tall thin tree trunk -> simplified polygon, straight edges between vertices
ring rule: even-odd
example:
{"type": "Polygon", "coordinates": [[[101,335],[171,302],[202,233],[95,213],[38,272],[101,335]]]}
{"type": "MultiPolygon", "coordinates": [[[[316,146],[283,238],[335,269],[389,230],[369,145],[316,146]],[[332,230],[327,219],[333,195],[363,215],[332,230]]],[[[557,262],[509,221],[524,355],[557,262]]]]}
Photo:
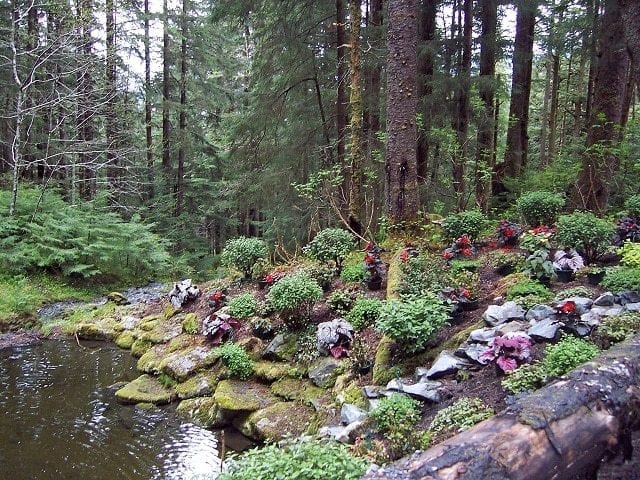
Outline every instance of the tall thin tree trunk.
{"type": "Polygon", "coordinates": [[[631,57],[632,73],[632,77],[636,85],[636,91],[640,90],[640,3],[636,0],[621,0],[620,3],[622,10],[622,18],[629,52],[631,57]]]}
{"type": "Polygon", "coordinates": [[[514,47],[512,85],[506,148],[505,155],[506,173],[511,176],[517,176],[526,165],[528,149],[528,125],[532,67],[534,31],[538,0],[520,0],[517,10],[515,42],[514,47]]]}
{"type": "Polygon", "coordinates": [[[337,68],[336,66],[337,82],[336,117],[336,129],[337,161],[339,165],[344,165],[345,161],[345,143],[347,119],[346,107],[347,101],[345,89],[346,77],[346,62],[347,64],[346,51],[347,47],[346,43],[345,22],[346,24],[344,0],[336,0],[336,30],[337,52],[337,68]]]}
{"type": "MultiPolygon", "coordinates": [[[[372,163],[372,159],[373,151],[381,147],[376,135],[380,132],[380,99],[381,77],[381,65],[377,62],[372,62],[364,64],[364,80],[365,96],[363,106],[364,110],[363,115],[363,127],[365,132],[366,152],[366,156],[368,163],[372,163]]],[[[380,42],[381,36],[378,31],[382,25],[382,13],[383,5],[382,0],[371,0],[370,5],[370,13],[367,18],[368,23],[367,28],[375,33],[369,35],[372,44],[380,42]]]]}
{"type": "Polygon", "coordinates": [[[548,165],[548,137],[549,109],[552,86],[553,56],[551,45],[549,45],[546,53],[545,54],[545,87],[543,97],[543,102],[540,123],[540,133],[539,137],[540,147],[540,162],[542,166],[548,165]]]}
{"type": "Polygon", "coordinates": [[[560,55],[557,50],[552,56],[552,78],[551,99],[549,117],[549,124],[548,149],[546,158],[544,163],[548,165],[554,162],[556,147],[557,125],[560,82],[560,55]]]}
{"type": "Polygon", "coordinates": [[[118,202],[119,190],[119,170],[117,162],[116,149],[116,78],[115,11],[114,0],[106,0],[105,6],[106,12],[106,45],[105,74],[105,88],[107,97],[106,101],[105,110],[106,150],[107,166],[108,188],[110,196],[110,203],[115,206],[118,202]]]}
{"type": "Polygon", "coordinates": [[[187,137],[186,133],[187,121],[186,111],[187,107],[186,93],[187,71],[187,39],[188,29],[187,24],[188,4],[188,0],[182,0],[181,36],[180,77],[180,100],[179,123],[179,137],[178,160],[176,186],[176,206],[175,210],[176,216],[180,216],[183,210],[184,204],[184,185],[185,153],[187,137]]]}
{"type": "Polygon", "coordinates": [[[145,118],[146,150],[147,178],[148,185],[147,192],[148,199],[153,199],[155,193],[154,184],[155,180],[153,152],[152,127],[151,79],[151,66],[150,43],[150,21],[149,0],[144,0],[144,46],[145,68],[145,118]]]}
{"type": "Polygon", "coordinates": [[[437,0],[422,0],[420,4],[420,41],[422,44],[422,50],[418,60],[418,95],[419,109],[423,119],[422,130],[418,132],[417,159],[418,178],[422,180],[426,179],[428,175],[429,144],[427,139],[431,124],[429,106],[433,89],[432,85],[434,70],[434,54],[435,54],[433,42],[435,38],[436,30],[437,0]]]}
{"type": "Polygon", "coordinates": [[[163,175],[165,190],[165,194],[170,194],[172,185],[172,173],[170,139],[170,113],[169,109],[170,91],[170,71],[169,66],[170,62],[169,41],[169,14],[167,0],[163,0],[163,69],[162,92],[163,103],[162,104],[162,159],[163,175]]]}
{"type": "MultiPolygon", "coordinates": [[[[600,6],[600,0],[593,0],[592,21],[592,34],[590,48],[590,64],[587,85],[587,92],[585,117],[587,122],[591,119],[592,113],[593,95],[593,91],[597,68],[598,57],[597,46],[597,39],[600,34],[599,16],[600,6]]],[[[588,2],[588,7],[592,6],[591,0],[588,2]]],[[[585,127],[588,129],[590,125],[586,124],[585,127]]]]}

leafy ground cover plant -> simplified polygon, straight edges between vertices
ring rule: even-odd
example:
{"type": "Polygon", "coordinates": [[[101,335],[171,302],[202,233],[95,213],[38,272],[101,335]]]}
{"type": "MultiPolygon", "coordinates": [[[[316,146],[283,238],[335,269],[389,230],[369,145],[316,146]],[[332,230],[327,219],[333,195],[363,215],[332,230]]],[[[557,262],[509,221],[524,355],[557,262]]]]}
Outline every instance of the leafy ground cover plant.
{"type": "Polygon", "coordinates": [[[416,431],[416,426],[420,418],[420,403],[404,394],[394,393],[391,396],[381,399],[377,406],[371,411],[371,417],[377,430],[385,435],[385,437],[389,440],[392,452],[391,456],[395,458],[414,451],[418,446],[420,439],[416,431]]]}
{"type": "Polygon", "coordinates": [[[522,365],[516,369],[508,373],[501,383],[504,389],[514,394],[523,392],[536,390],[542,386],[547,382],[547,374],[539,361],[534,363],[522,365]]]}
{"type": "Polygon", "coordinates": [[[485,257],[486,263],[495,269],[497,273],[502,275],[514,272],[515,271],[520,271],[524,266],[524,257],[520,254],[507,249],[501,249],[489,252],[485,257]]]}
{"type": "Polygon", "coordinates": [[[383,301],[379,299],[375,298],[357,297],[352,308],[347,314],[345,319],[353,326],[356,331],[361,330],[367,326],[375,324],[379,317],[381,309],[383,305],[383,301]]]}
{"type": "Polygon", "coordinates": [[[633,268],[621,266],[607,268],[602,284],[604,288],[613,292],[619,292],[627,290],[631,290],[635,291],[640,290],[640,268],[633,268]]]}
{"type": "Polygon", "coordinates": [[[245,279],[250,279],[252,274],[252,270],[256,262],[267,257],[268,251],[267,247],[264,241],[260,239],[252,237],[245,237],[241,236],[227,241],[221,255],[222,263],[227,266],[232,266],[236,268],[244,274],[245,279]]]}
{"type": "Polygon", "coordinates": [[[635,218],[640,218],[640,195],[632,195],[626,199],[624,206],[627,211],[628,215],[635,218]]]}
{"type": "Polygon", "coordinates": [[[487,221],[486,217],[479,210],[470,210],[451,215],[447,217],[442,221],[442,225],[446,239],[452,240],[461,237],[465,235],[471,239],[477,240],[486,225],[487,221]]]}
{"type": "Polygon", "coordinates": [[[328,291],[330,289],[332,280],[334,276],[332,269],[324,265],[308,265],[303,268],[303,272],[304,272],[318,284],[324,291],[328,291]]]}
{"type": "Polygon", "coordinates": [[[241,379],[246,379],[250,377],[253,372],[253,362],[248,354],[243,347],[234,343],[228,342],[216,348],[212,351],[213,355],[218,357],[232,376],[241,379]]]}
{"type": "Polygon", "coordinates": [[[505,373],[515,370],[521,364],[529,361],[531,357],[531,349],[532,343],[530,337],[524,333],[516,332],[509,332],[504,335],[495,337],[489,342],[489,348],[482,353],[480,358],[487,361],[495,361],[497,366],[505,373]]]}
{"type": "Polygon", "coordinates": [[[258,302],[253,294],[247,292],[234,297],[229,302],[229,313],[232,317],[240,319],[248,318],[256,314],[258,310],[258,302]]]}
{"type": "Polygon", "coordinates": [[[562,215],[559,217],[556,235],[556,240],[560,245],[577,249],[582,255],[587,263],[593,262],[606,252],[611,243],[614,230],[609,221],[599,218],[590,212],[575,212],[568,215],[562,215]]]}
{"type": "Polygon", "coordinates": [[[445,303],[432,294],[403,301],[393,300],[383,303],[376,325],[377,329],[398,342],[406,351],[411,352],[419,351],[425,347],[428,341],[432,339],[441,328],[447,324],[450,317],[450,309],[445,303]]]}
{"type": "Polygon", "coordinates": [[[437,435],[449,432],[455,432],[467,429],[480,422],[491,417],[495,414],[494,410],[483,403],[481,399],[477,398],[462,397],[455,402],[450,406],[439,410],[430,424],[429,430],[437,435]]]}
{"type": "Polygon", "coordinates": [[[367,271],[359,265],[347,265],[342,268],[340,275],[341,280],[346,283],[359,283],[365,280],[366,275],[367,271]]]}
{"type": "Polygon", "coordinates": [[[553,296],[553,292],[536,280],[525,279],[518,282],[507,288],[506,295],[507,300],[513,300],[519,297],[522,297],[530,295],[537,295],[549,301],[553,296]]]}
{"type": "Polygon", "coordinates": [[[310,440],[306,439],[283,445],[269,444],[263,447],[252,449],[231,460],[227,465],[227,470],[219,476],[219,480],[321,480],[331,478],[350,480],[358,480],[366,470],[367,462],[350,454],[346,446],[334,442],[323,440],[310,440]]]}
{"type": "Polygon", "coordinates": [[[304,253],[317,260],[323,262],[333,261],[338,272],[341,270],[343,261],[348,254],[354,247],[355,239],[351,233],[345,230],[338,228],[328,228],[319,232],[312,241],[303,248],[304,253]]]}
{"type": "Polygon", "coordinates": [[[577,286],[566,289],[560,291],[555,294],[555,300],[563,300],[572,297],[579,297],[592,298],[594,295],[594,291],[587,287],[581,286],[577,286]]]}
{"type": "Polygon", "coordinates": [[[309,317],[314,302],[321,298],[322,294],[322,290],[319,285],[304,272],[298,272],[283,278],[271,287],[266,297],[266,300],[274,311],[279,312],[284,321],[290,326],[301,326],[309,317]]]}
{"type": "Polygon", "coordinates": [[[516,201],[516,208],[527,224],[533,226],[545,225],[550,225],[554,223],[558,215],[564,206],[565,200],[561,195],[545,191],[532,191],[524,194],[516,201]]]}
{"type": "Polygon", "coordinates": [[[620,263],[625,266],[632,268],[640,268],[640,243],[634,243],[629,241],[625,241],[623,245],[619,250],[619,252],[621,259],[620,263]]]}
{"type": "Polygon", "coordinates": [[[567,335],[565,335],[557,344],[549,345],[545,348],[544,357],[542,361],[542,365],[547,375],[551,377],[558,377],[564,375],[583,363],[588,361],[597,355],[600,351],[596,345],[587,340],[567,335]]]}
{"type": "Polygon", "coordinates": [[[329,296],[327,300],[327,304],[332,310],[341,315],[343,315],[349,311],[352,306],[354,302],[354,294],[347,290],[336,290],[329,296]]]}
{"type": "Polygon", "coordinates": [[[604,318],[598,328],[598,333],[607,339],[611,343],[615,343],[623,341],[640,331],[640,313],[636,312],[627,312],[620,315],[607,317],[604,318]]]}

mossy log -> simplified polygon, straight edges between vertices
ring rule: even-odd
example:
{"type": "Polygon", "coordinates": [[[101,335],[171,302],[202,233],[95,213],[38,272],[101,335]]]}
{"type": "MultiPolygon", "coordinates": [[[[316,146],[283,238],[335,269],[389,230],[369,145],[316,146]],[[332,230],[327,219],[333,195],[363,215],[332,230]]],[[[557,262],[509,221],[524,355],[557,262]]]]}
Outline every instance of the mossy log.
{"type": "Polygon", "coordinates": [[[423,452],[418,452],[387,467],[370,471],[364,478],[368,480],[379,479],[463,480],[540,479],[556,480],[581,478],[592,475],[596,472],[603,458],[621,453],[628,458],[631,454],[631,431],[640,428],[640,335],[604,353],[591,362],[549,385],[520,399],[501,413],[423,452]]]}

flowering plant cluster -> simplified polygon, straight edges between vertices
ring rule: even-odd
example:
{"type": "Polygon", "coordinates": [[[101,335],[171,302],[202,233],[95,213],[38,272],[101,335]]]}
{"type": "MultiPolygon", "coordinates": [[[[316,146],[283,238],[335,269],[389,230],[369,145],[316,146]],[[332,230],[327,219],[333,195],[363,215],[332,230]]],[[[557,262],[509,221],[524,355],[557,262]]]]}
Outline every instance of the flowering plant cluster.
{"type": "Polygon", "coordinates": [[[480,355],[480,360],[495,361],[502,371],[506,373],[514,370],[522,363],[528,362],[531,357],[531,349],[532,343],[530,337],[524,333],[516,332],[510,332],[492,339],[489,344],[489,348],[480,355]]]}
{"type": "Polygon", "coordinates": [[[498,225],[496,234],[497,240],[498,245],[505,246],[513,246],[517,244],[519,238],[523,231],[522,227],[518,223],[510,222],[505,220],[501,220],[498,225]]]}
{"type": "Polygon", "coordinates": [[[363,261],[365,270],[367,274],[367,281],[377,281],[382,278],[382,275],[384,271],[384,264],[380,256],[382,249],[370,240],[365,247],[365,255],[363,261]]]}
{"type": "Polygon", "coordinates": [[[399,255],[399,258],[402,263],[406,263],[410,258],[413,258],[418,256],[418,251],[412,244],[408,243],[407,243],[404,248],[399,255]]]}
{"type": "Polygon", "coordinates": [[[469,257],[475,254],[475,249],[468,235],[464,234],[453,242],[454,243],[443,252],[443,258],[448,261],[457,257],[469,257]]]}
{"type": "Polygon", "coordinates": [[[566,300],[555,306],[556,314],[566,316],[573,316],[577,315],[577,306],[575,302],[571,300],[566,300]]]}
{"type": "Polygon", "coordinates": [[[523,233],[520,239],[520,243],[521,247],[531,252],[542,249],[549,250],[551,249],[551,239],[556,232],[555,228],[544,225],[529,230],[523,233]]]}
{"type": "Polygon", "coordinates": [[[566,248],[561,250],[557,250],[554,255],[553,265],[556,270],[570,270],[574,272],[574,273],[584,267],[584,262],[583,257],[579,255],[575,249],[566,248]]]}
{"type": "Polygon", "coordinates": [[[463,287],[451,288],[453,287],[448,287],[442,289],[441,293],[444,298],[452,302],[466,302],[475,300],[476,296],[470,289],[463,287]]]}
{"type": "Polygon", "coordinates": [[[628,240],[632,242],[640,242],[640,223],[637,218],[631,217],[622,217],[617,221],[616,228],[616,232],[614,238],[614,243],[617,245],[621,245],[628,240]]]}
{"type": "Polygon", "coordinates": [[[215,311],[226,305],[226,292],[223,290],[217,290],[213,293],[207,297],[208,306],[215,311]]]}

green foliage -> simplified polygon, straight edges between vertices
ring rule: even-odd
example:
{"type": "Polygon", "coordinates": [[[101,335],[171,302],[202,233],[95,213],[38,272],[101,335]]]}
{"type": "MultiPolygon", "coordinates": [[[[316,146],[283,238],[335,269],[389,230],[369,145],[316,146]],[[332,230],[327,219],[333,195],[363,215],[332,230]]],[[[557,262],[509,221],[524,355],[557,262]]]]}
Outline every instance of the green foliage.
{"type": "Polygon", "coordinates": [[[308,276],[305,272],[299,272],[287,276],[278,281],[268,292],[266,299],[272,309],[280,313],[285,321],[291,325],[308,319],[314,302],[322,297],[322,290],[315,281],[308,276]]]}
{"type": "Polygon", "coordinates": [[[559,218],[556,239],[559,244],[564,247],[570,247],[579,250],[587,263],[594,261],[600,256],[605,253],[611,242],[612,237],[614,233],[614,227],[609,221],[596,217],[592,212],[575,212],[568,215],[561,215],[559,218]]]}
{"type": "Polygon", "coordinates": [[[429,293],[434,293],[439,292],[444,285],[443,271],[445,270],[445,266],[444,261],[441,256],[434,257],[421,254],[419,256],[410,258],[405,262],[401,264],[402,276],[398,288],[398,292],[401,297],[411,297],[420,296],[429,293]]]}
{"type": "Polygon", "coordinates": [[[170,388],[174,387],[177,383],[174,379],[165,373],[163,372],[164,373],[160,373],[158,377],[158,381],[166,388],[170,388]]]}
{"type": "Polygon", "coordinates": [[[363,297],[358,297],[355,301],[352,308],[346,315],[346,319],[353,327],[358,332],[367,326],[377,323],[383,303],[380,299],[363,297]]]}
{"type": "Polygon", "coordinates": [[[223,364],[229,371],[231,375],[240,379],[246,379],[250,377],[253,372],[253,362],[248,354],[243,347],[234,343],[228,342],[214,349],[212,353],[221,360],[223,364]]]}
{"type": "Polygon", "coordinates": [[[308,265],[303,268],[303,271],[319,285],[322,289],[326,291],[330,288],[333,277],[333,273],[332,269],[324,265],[314,264],[316,265],[308,265]]]}
{"type": "Polygon", "coordinates": [[[524,309],[527,310],[536,305],[541,304],[545,304],[549,302],[549,298],[548,295],[541,295],[530,294],[514,298],[513,301],[524,309]]]}
{"type": "Polygon", "coordinates": [[[619,254],[621,255],[621,264],[631,268],[640,268],[640,243],[634,243],[629,241],[625,241],[623,245],[619,250],[619,254]]]}
{"type": "Polygon", "coordinates": [[[640,313],[636,312],[627,312],[620,315],[606,317],[603,319],[598,327],[598,332],[608,340],[613,343],[619,342],[624,340],[639,332],[640,332],[640,313]]]}
{"type": "Polygon", "coordinates": [[[188,314],[182,322],[182,329],[185,333],[193,335],[198,333],[198,329],[199,325],[197,316],[194,314],[188,314]]]}
{"type": "Polygon", "coordinates": [[[632,195],[626,199],[624,204],[625,208],[630,216],[636,217],[640,217],[640,195],[632,195]]]}
{"type": "Polygon", "coordinates": [[[509,251],[495,250],[488,253],[485,257],[486,263],[495,269],[511,268],[515,271],[521,270],[524,266],[524,257],[520,254],[509,251]]]}
{"type": "Polygon", "coordinates": [[[547,375],[544,369],[540,363],[534,363],[530,364],[525,364],[510,372],[508,372],[506,377],[501,383],[504,389],[514,394],[515,394],[527,391],[532,391],[544,385],[547,381],[547,375]]]}
{"type": "MultiPolygon", "coordinates": [[[[43,271],[76,278],[99,276],[130,280],[145,278],[168,269],[170,257],[165,249],[166,243],[151,231],[152,225],[143,225],[137,216],[126,222],[116,214],[93,209],[89,203],[71,206],[64,202],[60,196],[52,192],[46,192],[36,213],[36,205],[40,190],[27,188],[21,190],[21,201],[14,217],[2,216],[0,220],[0,269],[15,274],[22,274],[43,271]]],[[[0,209],[6,211],[11,193],[0,191],[0,209]]]]}
{"type": "Polygon", "coordinates": [[[631,290],[635,291],[640,290],[640,268],[633,268],[621,266],[606,268],[605,276],[601,283],[602,287],[613,292],[619,292],[627,290],[631,290]]]}
{"type": "Polygon", "coordinates": [[[555,300],[561,300],[572,297],[577,297],[594,298],[594,291],[586,286],[581,286],[574,287],[562,290],[556,293],[555,300]]]}
{"type": "Polygon", "coordinates": [[[251,278],[252,269],[259,260],[266,258],[268,254],[268,250],[264,241],[260,239],[252,237],[249,238],[241,236],[227,241],[221,255],[222,263],[227,266],[232,266],[236,268],[244,274],[245,278],[251,278]]]}
{"type": "Polygon", "coordinates": [[[487,221],[486,217],[479,210],[470,210],[451,215],[447,217],[442,221],[442,225],[445,236],[448,240],[454,240],[465,234],[469,236],[473,240],[477,240],[486,225],[487,221]]]}
{"type": "Polygon", "coordinates": [[[480,260],[473,260],[455,259],[450,262],[450,271],[455,274],[460,272],[467,271],[477,271],[481,264],[480,260]]]}
{"type": "Polygon", "coordinates": [[[361,265],[348,265],[343,267],[341,271],[340,276],[341,280],[346,283],[359,283],[365,280],[366,272],[361,265]]]}
{"type": "Polygon", "coordinates": [[[527,280],[520,281],[507,288],[506,295],[507,300],[514,300],[517,298],[532,295],[545,299],[545,303],[553,298],[553,293],[546,287],[536,280],[532,280],[526,279],[527,280]]]}
{"type": "Polygon", "coordinates": [[[239,319],[244,319],[255,315],[258,310],[258,301],[252,293],[245,293],[234,297],[228,302],[229,310],[229,314],[233,317],[239,319]]]}
{"type": "Polygon", "coordinates": [[[571,336],[565,336],[556,344],[552,345],[548,345],[545,349],[544,357],[542,361],[542,366],[546,374],[551,377],[558,377],[564,375],[583,363],[588,361],[597,355],[600,351],[596,345],[589,341],[579,338],[571,336]]]}
{"type": "Polygon", "coordinates": [[[343,229],[337,228],[326,228],[318,233],[311,242],[303,248],[304,253],[317,260],[323,262],[334,261],[337,269],[340,270],[343,260],[354,247],[355,239],[351,233],[343,229]]]}
{"type": "Polygon", "coordinates": [[[533,252],[525,259],[525,266],[524,273],[529,276],[540,280],[544,278],[550,278],[555,274],[553,264],[549,259],[549,250],[540,249],[533,252]]]}
{"type": "Polygon", "coordinates": [[[552,225],[563,207],[565,202],[564,198],[560,195],[546,191],[532,191],[524,194],[516,201],[516,208],[526,223],[532,226],[545,225],[552,225]]]}
{"type": "Polygon", "coordinates": [[[325,440],[305,440],[288,444],[282,447],[272,444],[249,450],[230,463],[228,470],[219,476],[219,480],[324,480],[328,477],[347,480],[356,480],[360,478],[366,469],[366,462],[362,459],[351,456],[346,446],[325,440]]]}
{"type": "Polygon", "coordinates": [[[403,301],[393,300],[386,302],[382,305],[376,325],[377,329],[391,338],[396,340],[408,351],[418,351],[424,348],[426,344],[449,321],[449,307],[434,295],[413,298],[403,301]]]}
{"type": "Polygon", "coordinates": [[[494,410],[486,405],[478,398],[462,397],[450,406],[438,411],[433,420],[429,428],[434,434],[439,434],[447,432],[454,432],[466,429],[494,415],[494,410]]]}
{"type": "Polygon", "coordinates": [[[346,290],[336,290],[328,297],[327,301],[327,305],[333,310],[339,314],[343,315],[349,310],[354,302],[353,294],[346,290]]]}
{"type": "Polygon", "coordinates": [[[385,435],[389,441],[392,452],[392,457],[398,457],[410,453],[420,446],[421,439],[417,432],[416,426],[420,419],[420,403],[404,394],[395,393],[390,396],[381,399],[377,406],[371,411],[371,416],[377,430],[385,435]]]}

